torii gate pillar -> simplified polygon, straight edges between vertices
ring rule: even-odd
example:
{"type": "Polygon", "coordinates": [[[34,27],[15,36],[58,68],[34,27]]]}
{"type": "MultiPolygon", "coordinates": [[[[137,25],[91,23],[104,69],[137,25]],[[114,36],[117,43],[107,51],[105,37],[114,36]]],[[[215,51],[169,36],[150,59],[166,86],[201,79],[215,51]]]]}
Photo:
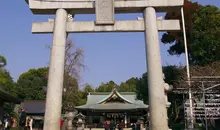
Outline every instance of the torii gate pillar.
{"type": "Polygon", "coordinates": [[[55,24],[53,34],[53,42],[51,51],[51,55],[49,69],[48,89],[47,94],[46,102],[46,106],[44,122],[44,130],[60,130],[61,109],[62,105],[62,101],[63,83],[64,66],[65,58],[66,38],[67,35],[66,30],[67,15],[67,11],[63,9],[58,9],[56,12],[55,24]]]}
{"type": "Polygon", "coordinates": [[[157,27],[156,21],[157,23],[156,13],[155,9],[152,7],[147,7],[144,11],[145,31],[146,52],[147,63],[148,83],[149,104],[150,110],[150,126],[151,130],[168,130],[167,113],[166,106],[166,102],[164,96],[164,85],[161,61],[159,39],[157,27]]]}

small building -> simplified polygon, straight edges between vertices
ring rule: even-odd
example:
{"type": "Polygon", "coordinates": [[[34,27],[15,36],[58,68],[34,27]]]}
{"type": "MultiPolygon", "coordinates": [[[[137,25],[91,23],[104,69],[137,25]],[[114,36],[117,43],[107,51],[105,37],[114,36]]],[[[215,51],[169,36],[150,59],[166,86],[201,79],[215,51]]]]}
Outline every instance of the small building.
{"type": "Polygon", "coordinates": [[[25,111],[27,115],[27,116],[32,117],[34,120],[33,126],[36,130],[36,128],[38,129],[42,129],[43,127],[43,123],[45,111],[45,100],[24,100],[24,102],[22,104],[22,109],[23,107],[25,111]]]}
{"type": "Polygon", "coordinates": [[[76,107],[76,109],[84,115],[86,116],[86,123],[87,127],[91,125],[93,125],[92,127],[102,128],[103,126],[104,121],[108,120],[109,121],[121,122],[122,120],[124,123],[125,127],[129,127],[131,123],[135,123],[141,118],[148,113],[148,105],[145,105],[142,100],[137,100],[136,97],[136,93],[132,92],[121,92],[119,93],[115,87],[111,92],[93,92],[88,94],[87,99],[87,103],[84,105],[76,107]],[[96,125],[95,127],[94,125],[95,123],[96,125]]]}
{"type": "Polygon", "coordinates": [[[6,102],[10,103],[19,104],[21,103],[21,100],[15,97],[7,92],[0,88],[0,120],[3,120],[3,116],[4,112],[3,111],[5,101],[6,102]]]}

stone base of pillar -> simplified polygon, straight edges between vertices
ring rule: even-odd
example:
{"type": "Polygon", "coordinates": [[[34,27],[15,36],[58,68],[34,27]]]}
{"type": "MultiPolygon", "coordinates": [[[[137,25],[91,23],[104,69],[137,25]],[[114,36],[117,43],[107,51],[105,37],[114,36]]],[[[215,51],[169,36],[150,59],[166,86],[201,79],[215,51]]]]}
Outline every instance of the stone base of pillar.
{"type": "MultiPolygon", "coordinates": [[[[169,102],[166,103],[166,108],[168,109],[170,107],[171,103],[169,102]]],[[[168,116],[167,119],[168,120],[169,120],[168,116]]],[[[171,129],[169,128],[169,130],[173,130],[171,129]]]]}

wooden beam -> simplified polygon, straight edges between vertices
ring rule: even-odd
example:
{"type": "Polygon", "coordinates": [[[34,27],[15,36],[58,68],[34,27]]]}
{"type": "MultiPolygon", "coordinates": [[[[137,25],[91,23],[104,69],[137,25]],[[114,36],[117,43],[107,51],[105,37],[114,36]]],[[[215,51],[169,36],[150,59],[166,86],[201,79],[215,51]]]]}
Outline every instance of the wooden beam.
{"type": "MultiPolygon", "coordinates": [[[[144,32],[145,29],[143,20],[130,20],[128,21],[115,21],[115,24],[113,25],[107,25],[99,26],[101,25],[96,25],[94,21],[84,22],[67,22],[67,33],[88,33],[107,32],[144,32]]],[[[159,20],[157,21],[158,31],[176,31],[180,30],[180,27],[179,20],[159,20]]],[[[34,22],[36,23],[32,23],[32,33],[36,34],[39,33],[53,33],[54,22],[34,22]]]]}
{"type": "MultiPolygon", "coordinates": [[[[30,8],[34,14],[55,14],[56,10],[60,8],[63,8],[69,11],[74,14],[94,14],[95,12],[95,0],[28,0],[27,4],[28,3],[30,8]]],[[[115,13],[142,13],[143,9],[150,6],[155,8],[158,12],[166,12],[171,10],[172,9],[181,9],[179,8],[183,6],[183,0],[128,0],[130,1],[124,0],[115,0],[114,5],[115,9],[115,13]]]]}

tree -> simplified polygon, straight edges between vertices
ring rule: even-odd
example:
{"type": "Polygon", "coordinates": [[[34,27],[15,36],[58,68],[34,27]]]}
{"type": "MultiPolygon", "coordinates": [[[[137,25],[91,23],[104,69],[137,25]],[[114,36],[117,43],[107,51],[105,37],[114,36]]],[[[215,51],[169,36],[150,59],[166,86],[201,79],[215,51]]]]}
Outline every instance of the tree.
{"type": "Polygon", "coordinates": [[[110,81],[106,83],[101,83],[101,85],[99,85],[99,87],[94,90],[97,92],[111,92],[115,87],[118,88],[118,86],[115,82],[111,80],[112,81],[110,81]]]}
{"type": "Polygon", "coordinates": [[[15,84],[14,83],[12,77],[11,77],[9,72],[4,68],[7,64],[7,61],[5,57],[0,55],[0,88],[6,91],[7,92],[8,92],[13,95],[16,96],[15,84]]]}
{"type": "MultiPolygon", "coordinates": [[[[62,107],[65,112],[69,107],[74,107],[74,106],[79,104],[81,97],[82,93],[78,90],[78,85],[79,73],[81,68],[84,67],[83,62],[83,50],[79,48],[74,47],[74,44],[71,42],[73,41],[69,39],[67,40],[65,56],[64,76],[63,89],[64,87],[63,100],[63,105],[62,107]]],[[[47,85],[48,75],[48,67],[43,67],[45,68],[31,69],[27,72],[21,74],[17,82],[18,95],[21,99],[30,100],[44,100],[46,97],[46,93],[45,89],[47,85]]]]}
{"type": "MultiPolygon", "coordinates": [[[[14,96],[17,96],[17,92],[16,89],[15,84],[11,76],[10,75],[10,74],[4,67],[7,65],[6,58],[2,56],[0,56],[0,90],[1,88],[4,92],[5,91],[14,96]]],[[[4,113],[11,114],[9,115],[15,116],[15,113],[13,112],[14,106],[14,104],[10,103],[6,103],[8,102],[4,103],[4,110],[3,108],[4,113]]]]}
{"type": "MultiPolygon", "coordinates": [[[[179,55],[185,52],[184,47],[183,38],[183,34],[182,27],[180,32],[169,32],[169,31],[163,34],[161,41],[165,44],[172,44],[169,50],[168,49],[169,54],[174,55],[179,55]]],[[[184,0],[184,8],[183,6],[184,11],[185,23],[187,38],[187,43],[190,44],[190,37],[192,30],[192,26],[193,22],[192,20],[192,16],[200,6],[197,2],[192,2],[188,0],[184,0]]],[[[180,25],[182,25],[182,21],[181,14],[180,10],[178,11],[173,12],[168,12],[165,17],[165,19],[178,19],[180,21],[180,25]]],[[[190,52],[190,49],[189,50],[190,52]]]]}
{"type": "Polygon", "coordinates": [[[10,77],[10,73],[6,70],[2,69],[0,69],[0,88],[9,93],[12,95],[16,96],[16,92],[17,94],[15,87],[15,85],[11,76],[10,77]]]}
{"type": "Polygon", "coordinates": [[[192,64],[199,65],[204,65],[220,60],[220,51],[219,53],[220,47],[220,12],[219,8],[218,8],[214,6],[201,6],[201,7],[193,16],[193,20],[194,22],[192,28],[192,41],[189,47],[191,48],[190,57],[192,64]]]}
{"type": "MultiPolygon", "coordinates": [[[[184,77],[183,76],[185,71],[182,70],[185,68],[174,66],[164,66],[163,68],[163,72],[165,76],[165,77],[164,81],[169,84],[171,85],[175,84],[176,86],[175,82],[178,80],[184,80],[181,78],[186,78],[184,77]]],[[[183,101],[182,100],[182,95],[179,95],[171,92],[171,93],[168,94],[168,99],[171,103],[171,105],[168,112],[168,116],[170,119],[171,123],[176,121],[178,117],[179,113],[179,106],[182,105],[183,101]]],[[[137,91],[136,89],[137,98],[140,100],[143,100],[145,104],[149,104],[148,97],[148,81],[147,76],[148,78],[147,72],[142,75],[142,76],[138,81],[137,79],[136,87],[137,91]]]]}
{"type": "Polygon", "coordinates": [[[173,84],[177,81],[183,80],[185,78],[184,75],[185,75],[184,72],[186,71],[183,71],[185,68],[173,65],[168,65],[170,66],[163,66],[163,67],[162,69],[165,77],[164,81],[170,85],[175,85],[173,84]]]}
{"type": "Polygon", "coordinates": [[[79,102],[79,105],[83,105],[86,104],[87,98],[87,94],[88,96],[89,92],[95,92],[95,91],[91,85],[90,84],[86,84],[84,88],[78,92],[81,93],[81,98],[79,102]]]}
{"type": "Polygon", "coordinates": [[[125,83],[123,82],[119,85],[118,90],[120,92],[136,92],[136,88],[138,80],[138,78],[137,78],[131,77],[133,78],[128,79],[125,83]]]}
{"type": "Polygon", "coordinates": [[[86,84],[83,90],[83,91],[87,93],[92,92],[94,92],[95,91],[91,85],[90,84],[86,84]]]}
{"type": "MultiPolygon", "coordinates": [[[[177,66],[166,66],[162,68],[165,75],[165,82],[175,86],[173,88],[184,87],[184,83],[186,88],[187,85],[185,81],[187,81],[186,73],[186,69],[185,67],[177,66]]],[[[178,94],[171,92],[168,95],[168,99],[171,104],[170,108],[168,109],[169,123],[171,125],[178,123],[181,121],[179,115],[180,117],[180,106],[185,102],[183,99],[183,95],[188,96],[188,94],[178,94]]],[[[220,61],[216,62],[215,62],[205,65],[206,66],[201,66],[195,65],[190,67],[190,75],[193,76],[219,76],[220,74],[220,61]]],[[[191,83],[192,87],[193,86],[198,83],[191,83]]]]}
{"type": "Polygon", "coordinates": [[[5,57],[0,55],[0,68],[6,66],[7,62],[6,58],[5,57]]]}
{"type": "MultiPolygon", "coordinates": [[[[185,81],[185,72],[184,67],[175,66],[171,65],[172,66],[164,66],[163,68],[163,72],[165,76],[165,77],[164,81],[170,85],[174,85],[172,86],[176,87],[176,85],[179,85],[179,81],[185,81]]],[[[171,126],[175,123],[176,123],[179,118],[179,114],[180,110],[179,108],[183,103],[183,96],[182,94],[178,94],[171,92],[169,93],[168,94],[168,101],[171,102],[171,105],[168,110],[169,123],[171,126]]]]}
{"type": "Polygon", "coordinates": [[[84,59],[83,51],[82,49],[75,47],[71,39],[67,39],[65,54],[64,80],[64,82],[63,86],[65,91],[64,90],[63,97],[63,107],[62,105],[63,111],[69,110],[68,109],[80,104],[81,96],[82,98],[82,93],[78,88],[78,81],[80,78],[80,70],[83,68],[85,68],[85,66],[83,63],[83,57],[84,59]]]}
{"type": "MultiPolygon", "coordinates": [[[[185,0],[184,9],[184,13],[185,19],[187,40],[190,60],[190,64],[193,65],[205,65],[220,59],[219,56],[220,54],[218,50],[220,49],[219,45],[220,43],[219,37],[220,33],[220,12],[218,8],[214,6],[206,5],[208,6],[202,6],[195,2],[192,2],[185,0]]],[[[179,55],[185,52],[184,48],[183,35],[182,31],[180,32],[166,32],[162,37],[161,41],[165,44],[171,44],[171,46],[169,50],[168,49],[169,54],[174,55],[179,55]]],[[[180,11],[175,11],[177,12],[171,12],[167,13],[165,19],[179,19],[182,23],[180,11]]]]}
{"type": "Polygon", "coordinates": [[[47,78],[48,72],[48,68],[46,67],[43,68],[33,69],[28,70],[30,71],[24,73],[20,75],[18,80],[17,81],[18,97],[22,99],[29,100],[43,100],[46,98],[45,89],[45,88],[47,85],[48,76],[47,78]]]}
{"type": "Polygon", "coordinates": [[[136,90],[137,99],[142,100],[144,100],[142,101],[146,104],[149,104],[148,97],[148,86],[147,75],[148,77],[147,73],[144,73],[140,79],[139,79],[137,83],[136,90]]]}

